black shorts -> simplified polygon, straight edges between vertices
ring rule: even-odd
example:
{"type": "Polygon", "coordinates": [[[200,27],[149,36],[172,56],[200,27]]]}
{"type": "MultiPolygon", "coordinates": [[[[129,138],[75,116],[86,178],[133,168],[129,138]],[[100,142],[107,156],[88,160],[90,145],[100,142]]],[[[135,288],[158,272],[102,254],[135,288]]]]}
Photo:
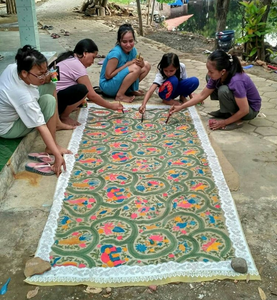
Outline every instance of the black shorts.
{"type": "Polygon", "coordinates": [[[65,110],[67,106],[72,105],[80,101],[87,95],[88,91],[87,87],[85,85],[81,84],[78,84],[71,86],[63,90],[61,90],[57,93],[58,103],[58,111],[60,115],[64,110],[65,110]]]}

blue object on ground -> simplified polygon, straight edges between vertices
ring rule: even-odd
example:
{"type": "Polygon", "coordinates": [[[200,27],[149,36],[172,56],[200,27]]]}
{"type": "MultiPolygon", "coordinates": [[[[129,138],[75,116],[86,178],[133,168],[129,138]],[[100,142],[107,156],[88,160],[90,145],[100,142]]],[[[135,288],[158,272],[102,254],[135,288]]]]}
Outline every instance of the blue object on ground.
{"type": "Polygon", "coordinates": [[[11,279],[10,277],[7,281],[2,287],[0,291],[0,295],[4,295],[7,291],[7,288],[9,283],[11,279]]]}
{"type": "Polygon", "coordinates": [[[253,67],[253,65],[246,65],[248,66],[243,66],[243,69],[249,69],[253,67]]]}

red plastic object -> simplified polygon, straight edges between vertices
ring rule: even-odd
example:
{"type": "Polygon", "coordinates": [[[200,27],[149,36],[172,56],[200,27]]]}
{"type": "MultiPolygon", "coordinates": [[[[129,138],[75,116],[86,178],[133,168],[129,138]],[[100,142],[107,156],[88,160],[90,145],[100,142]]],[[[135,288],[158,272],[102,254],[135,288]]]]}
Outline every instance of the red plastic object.
{"type": "Polygon", "coordinates": [[[275,70],[277,70],[277,67],[271,66],[273,65],[268,65],[268,68],[275,70]]]}

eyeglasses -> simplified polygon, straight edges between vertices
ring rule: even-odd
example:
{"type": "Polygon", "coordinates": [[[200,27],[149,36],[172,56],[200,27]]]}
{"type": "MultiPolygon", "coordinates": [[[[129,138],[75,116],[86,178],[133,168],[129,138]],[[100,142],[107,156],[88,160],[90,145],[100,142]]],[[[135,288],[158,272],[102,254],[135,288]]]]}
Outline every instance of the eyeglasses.
{"type": "Polygon", "coordinates": [[[46,78],[50,73],[49,69],[47,72],[41,75],[36,75],[31,72],[27,72],[32,75],[38,79],[41,80],[46,78]]]}

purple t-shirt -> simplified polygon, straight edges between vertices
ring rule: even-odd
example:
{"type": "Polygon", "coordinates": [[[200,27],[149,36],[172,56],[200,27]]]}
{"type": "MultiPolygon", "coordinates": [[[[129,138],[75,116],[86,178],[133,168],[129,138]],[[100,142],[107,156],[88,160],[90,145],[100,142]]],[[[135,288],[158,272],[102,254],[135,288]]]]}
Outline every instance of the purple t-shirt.
{"type": "MultiPolygon", "coordinates": [[[[256,112],[260,110],[261,106],[261,98],[257,89],[250,77],[245,73],[241,73],[237,73],[232,77],[230,81],[227,85],[228,87],[236,98],[242,98],[246,97],[248,101],[250,107],[256,112]]],[[[209,79],[209,80],[206,87],[209,89],[214,89],[219,88],[220,84],[219,80],[215,80],[209,79]]]]}
{"type": "Polygon", "coordinates": [[[86,67],[80,62],[78,58],[72,57],[58,63],[57,66],[59,66],[60,79],[57,83],[56,88],[57,92],[61,90],[63,90],[73,85],[76,85],[79,78],[83,76],[88,75],[87,72],[86,67]]]}

